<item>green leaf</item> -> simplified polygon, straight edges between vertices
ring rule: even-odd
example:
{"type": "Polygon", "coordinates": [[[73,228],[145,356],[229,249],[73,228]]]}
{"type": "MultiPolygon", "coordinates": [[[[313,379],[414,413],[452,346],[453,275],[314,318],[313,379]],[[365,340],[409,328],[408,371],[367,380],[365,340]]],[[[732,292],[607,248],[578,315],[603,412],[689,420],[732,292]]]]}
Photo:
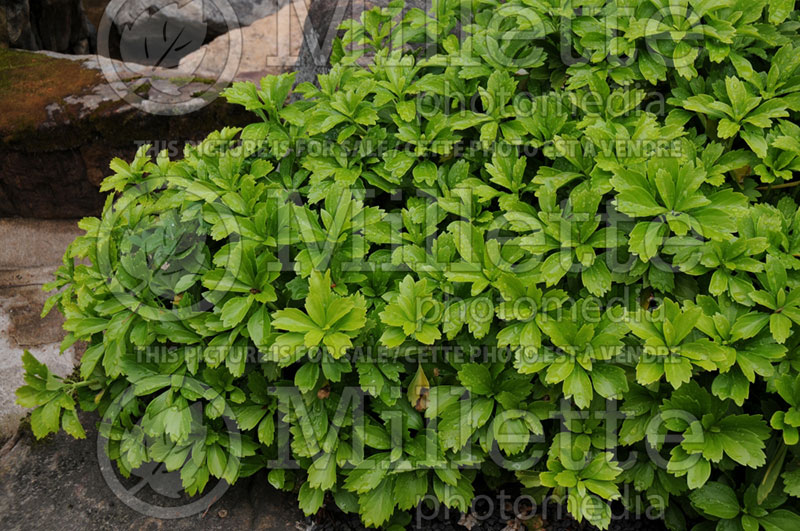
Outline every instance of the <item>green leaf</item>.
{"type": "Polygon", "coordinates": [[[253,405],[249,406],[246,406],[236,411],[236,417],[237,423],[242,430],[249,430],[254,428],[264,416],[266,412],[264,408],[260,405],[253,405]]]}
{"type": "Polygon", "coordinates": [[[795,0],[771,0],[769,3],[769,20],[770,24],[777,26],[785,21],[789,16],[795,7],[795,0]]]}
{"type": "Polygon", "coordinates": [[[727,119],[728,118],[722,118],[718,123],[718,128],[717,135],[721,138],[729,138],[733,136],[738,132],[740,128],[739,124],[727,119]]]}
{"type": "Polygon", "coordinates": [[[693,506],[707,514],[718,518],[729,519],[735,518],[740,512],[740,508],[737,496],[731,488],[719,482],[708,482],[701,488],[690,493],[689,496],[693,506]]]}
{"type": "Polygon", "coordinates": [[[629,235],[629,247],[631,251],[639,256],[643,261],[648,261],[656,255],[662,243],[664,235],[667,231],[667,227],[663,223],[653,222],[638,222],[629,235]]]}
{"type": "Polygon", "coordinates": [[[304,482],[301,486],[298,495],[299,508],[308,516],[314,514],[322,507],[324,499],[324,491],[311,487],[309,482],[304,482]]]}
{"type": "Polygon", "coordinates": [[[751,312],[738,317],[732,328],[731,341],[735,341],[752,338],[762,330],[770,319],[770,315],[757,312],[751,312]]]}
{"type": "Polygon", "coordinates": [[[593,295],[600,297],[611,289],[612,281],[612,276],[607,266],[603,260],[596,259],[592,266],[583,270],[581,277],[587,290],[593,295]]]}
{"type": "Polygon", "coordinates": [[[592,367],[591,378],[594,389],[597,393],[605,398],[622,398],[624,393],[629,389],[626,375],[623,368],[606,364],[597,364],[592,367]]]}
{"type": "Polygon", "coordinates": [[[761,483],[758,485],[757,494],[757,501],[760,506],[764,502],[773,490],[782,469],[787,450],[787,446],[782,444],[770,460],[761,483]]]}
{"type": "Polygon", "coordinates": [[[359,496],[359,501],[360,511],[365,525],[377,527],[388,521],[394,511],[395,501],[392,495],[393,489],[393,478],[386,478],[375,488],[359,496]]]}
{"type": "Polygon", "coordinates": [[[765,531],[784,531],[790,529],[798,529],[800,525],[800,515],[785,509],[778,509],[758,519],[765,531]]]}
{"type": "Polygon", "coordinates": [[[31,427],[34,435],[38,440],[51,433],[56,433],[59,429],[59,423],[61,415],[61,408],[60,401],[56,399],[52,399],[42,406],[34,409],[31,415],[31,427]]]}
{"type": "Polygon", "coordinates": [[[562,251],[549,255],[543,263],[541,269],[541,275],[547,286],[552,286],[558,283],[570,269],[572,266],[572,253],[569,251],[562,251]]]}
{"type": "Polygon", "coordinates": [[[784,482],[784,491],[788,494],[795,497],[800,497],[800,468],[794,468],[794,469],[785,471],[781,476],[784,482]]]}
{"type": "Polygon", "coordinates": [[[319,377],[320,368],[317,363],[307,362],[301,366],[295,375],[295,385],[299,388],[301,392],[309,392],[315,388],[319,377]]]}
{"type": "Polygon", "coordinates": [[[285,469],[271,469],[268,475],[268,481],[274,488],[279,489],[283,489],[285,484],[285,469]]]}
{"type": "Polygon", "coordinates": [[[387,464],[388,454],[384,453],[374,455],[366,459],[361,466],[356,467],[349,472],[345,480],[344,485],[348,490],[361,494],[368,492],[377,488],[387,474],[387,464]]]}
{"type": "Polygon", "coordinates": [[[253,343],[261,350],[266,350],[267,344],[271,329],[270,322],[269,312],[266,305],[262,305],[251,315],[248,321],[247,326],[248,333],[253,343]]]}
{"type": "Polygon", "coordinates": [[[588,408],[593,398],[592,383],[584,368],[576,366],[565,380],[563,386],[565,397],[573,397],[577,406],[582,409],[588,408]]]}
{"type": "Polygon", "coordinates": [[[788,317],[778,313],[772,313],[769,317],[770,332],[777,343],[784,343],[791,334],[792,322],[788,317]]]}
{"type": "Polygon", "coordinates": [[[207,449],[207,462],[209,471],[214,477],[221,478],[224,476],[225,471],[228,460],[225,451],[217,444],[212,444],[207,449]]]}
{"type": "Polygon", "coordinates": [[[408,510],[417,506],[421,499],[428,492],[428,486],[427,473],[413,472],[406,472],[398,474],[395,478],[394,485],[394,498],[396,501],[398,509],[403,510],[408,510]]]}
{"type": "Polygon", "coordinates": [[[765,275],[767,282],[767,287],[772,294],[776,294],[780,290],[786,287],[787,281],[787,276],[785,268],[778,259],[771,255],[768,255],[766,259],[765,275]]]}
{"type": "Polygon", "coordinates": [[[686,358],[678,356],[671,356],[663,362],[663,369],[666,379],[675,389],[679,388],[682,384],[689,382],[691,380],[693,371],[691,362],[686,358]]]}
{"type": "Polygon", "coordinates": [[[336,484],[336,462],[334,454],[323,454],[315,460],[308,469],[308,482],[309,486],[323,491],[331,489],[336,484]]]}
{"type": "Polygon", "coordinates": [[[80,375],[83,380],[88,380],[96,367],[98,362],[102,359],[105,348],[104,342],[88,347],[81,358],[80,367],[80,375]]]}
{"type": "Polygon", "coordinates": [[[709,478],[711,473],[711,465],[709,461],[705,459],[700,459],[693,465],[689,469],[687,473],[687,484],[690,489],[694,490],[702,488],[705,485],[709,478]]]}
{"type": "Polygon", "coordinates": [[[487,367],[483,365],[475,364],[465,364],[458,372],[459,381],[472,393],[478,395],[489,395],[492,391],[492,378],[487,367]]]}
{"type": "Polygon", "coordinates": [[[63,430],[77,439],[86,439],[86,433],[81,425],[77,412],[73,409],[66,409],[61,418],[61,426],[63,430]]]}
{"type": "Polygon", "coordinates": [[[437,169],[434,163],[430,161],[423,161],[423,162],[415,166],[413,170],[414,181],[418,183],[423,183],[429,186],[433,186],[437,178],[437,169]]]}
{"type": "Polygon", "coordinates": [[[232,328],[242,322],[250,308],[253,302],[253,298],[248,296],[249,297],[236,297],[226,302],[222,309],[221,315],[223,323],[227,328],[232,328]]]}
{"type": "Polygon", "coordinates": [[[275,431],[274,420],[272,414],[266,414],[259,424],[257,432],[259,441],[263,444],[268,446],[271,445],[274,439],[275,431]]]}

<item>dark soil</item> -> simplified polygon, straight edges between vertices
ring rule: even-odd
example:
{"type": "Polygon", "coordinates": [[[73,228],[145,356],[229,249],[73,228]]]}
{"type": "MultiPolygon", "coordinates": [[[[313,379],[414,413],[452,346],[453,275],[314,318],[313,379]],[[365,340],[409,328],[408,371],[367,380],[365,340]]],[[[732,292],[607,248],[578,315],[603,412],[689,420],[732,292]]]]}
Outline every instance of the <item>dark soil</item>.
{"type": "MultiPolygon", "coordinates": [[[[234,529],[329,531],[365,530],[357,516],[340,512],[333,503],[329,503],[314,517],[304,517],[297,507],[296,495],[272,489],[263,472],[238,482],[218,498],[211,498],[207,510],[190,517],[168,520],[143,515],[123,503],[112,491],[99,466],[95,415],[84,414],[80,416],[87,433],[87,439],[76,441],[62,432],[40,441],[35,441],[28,426],[21,427],[17,435],[0,449],[0,529],[6,531],[36,529],[83,530],[130,529],[211,530],[234,529]]],[[[509,489],[489,494],[481,493],[470,516],[451,510],[424,507],[412,512],[407,529],[452,531],[595,531],[588,523],[578,524],[568,515],[565,508],[550,504],[545,511],[532,511],[524,502],[515,507],[510,503],[519,493],[509,489]]],[[[151,504],[164,507],[185,504],[190,500],[177,492],[169,492],[169,481],[141,484],[136,497],[151,504]]],[[[610,531],[665,530],[661,522],[624,514],[612,520],[610,531]]],[[[143,482],[143,476],[123,479],[117,474],[118,482],[128,491],[143,482]]],[[[615,507],[614,515],[621,515],[621,507],[615,507]]]]}
{"type": "MultiPolygon", "coordinates": [[[[549,505],[542,511],[530,512],[530,506],[520,505],[520,514],[514,515],[512,506],[506,502],[509,498],[508,493],[502,491],[491,497],[484,494],[479,502],[475,504],[471,517],[456,510],[447,510],[437,511],[424,508],[411,512],[411,520],[406,529],[434,531],[600,531],[586,522],[578,523],[568,513],[565,506],[549,505]],[[503,510],[497,509],[504,505],[503,510]]],[[[343,513],[332,506],[317,515],[304,519],[310,531],[359,531],[366,530],[356,515],[343,513]]],[[[615,508],[609,531],[666,531],[663,521],[655,521],[624,512],[621,506],[615,508]]]]}
{"type": "MultiPolygon", "coordinates": [[[[265,474],[260,473],[238,482],[201,514],[181,519],[165,520],[142,515],[121,502],[110,489],[100,470],[97,448],[96,416],[80,415],[88,438],[77,441],[62,432],[40,441],[35,441],[28,426],[21,427],[15,438],[7,442],[0,452],[0,529],[7,531],[38,529],[68,531],[86,531],[120,529],[220,530],[227,529],[291,530],[304,529],[302,513],[297,509],[296,495],[275,490],[269,485],[265,474]]],[[[185,503],[187,498],[174,499],[159,495],[147,485],[138,492],[136,497],[159,506],[172,506],[185,503]]],[[[120,482],[129,489],[142,479],[133,477],[120,482]]]]}

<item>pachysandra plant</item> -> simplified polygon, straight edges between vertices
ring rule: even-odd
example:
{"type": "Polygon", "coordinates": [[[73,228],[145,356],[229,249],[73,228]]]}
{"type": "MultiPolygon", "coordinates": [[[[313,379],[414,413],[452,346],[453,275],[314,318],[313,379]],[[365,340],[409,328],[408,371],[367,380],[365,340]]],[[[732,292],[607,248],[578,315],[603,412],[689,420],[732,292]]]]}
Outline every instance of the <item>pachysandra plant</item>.
{"type": "Polygon", "coordinates": [[[140,149],[131,164],[115,159],[101,190],[112,192],[100,217],[81,220],[85,232],[68,247],[44,312],[57,308],[66,318],[63,350],[80,341],[88,345],[75,375],[62,379],[25,353],[25,385],[16,392],[37,438],[62,429],[76,437],[85,436],[77,410],[98,410],[111,457],[125,475],[150,460],[177,471],[190,494],[267,469],[272,486],[294,491],[307,515],[333,503],[372,526],[401,530],[422,499],[467,511],[477,490],[513,483],[539,501],[555,495],[576,518],[607,529],[614,504],[663,519],[670,530],[800,530],[800,207],[800,15],[793,0],[481,1],[435,0],[429,14],[394,1],[343,25],[326,74],[295,88],[292,73],[230,86],[224,96],[254,113],[254,124],[217,131],[175,160],[140,149]]]}

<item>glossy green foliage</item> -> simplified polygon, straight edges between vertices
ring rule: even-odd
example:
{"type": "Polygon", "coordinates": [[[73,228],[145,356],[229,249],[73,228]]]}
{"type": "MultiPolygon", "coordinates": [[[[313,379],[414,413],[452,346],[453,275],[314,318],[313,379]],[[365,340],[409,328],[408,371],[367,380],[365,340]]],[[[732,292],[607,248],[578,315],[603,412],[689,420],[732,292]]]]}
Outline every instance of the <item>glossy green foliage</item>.
{"type": "Polygon", "coordinates": [[[346,24],[333,46],[333,68],[316,83],[294,87],[291,74],[230,86],[224,96],[258,116],[251,126],[219,130],[175,160],[141,150],[131,164],[116,159],[102,189],[113,190],[101,217],[80,222],[86,233],[71,244],[51,288],[61,290],[48,302],[66,316],[66,348],[78,340],[89,344],[76,377],[61,380],[26,353],[26,385],[17,392],[22,406],[33,407],[32,426],[37,437],[60,429],[82,437],[75,407],[117,412],[103,424],[111,456],[125,473],[152,459],[179,471],[189,493],[200,493],[214,477],[232,482],[266,467],[273,486],[297,491],[301,508],[310,515],[327,502],[360,514],[366,525],[399,529],[425,495],[466,512],[479,482],[494,487],[513,480],[538,499],[559,495],[575,517],[607,529],[613,501],[664,519],[671,529],[770,531],[800,529],[800,210],[796,201],[800,166],[800,20],[793,0],[478,1],[436,0],[430,13],[392,3],[346,24]],[[280,467],[283,458],[296,460],[298,469],[280,467]]]}

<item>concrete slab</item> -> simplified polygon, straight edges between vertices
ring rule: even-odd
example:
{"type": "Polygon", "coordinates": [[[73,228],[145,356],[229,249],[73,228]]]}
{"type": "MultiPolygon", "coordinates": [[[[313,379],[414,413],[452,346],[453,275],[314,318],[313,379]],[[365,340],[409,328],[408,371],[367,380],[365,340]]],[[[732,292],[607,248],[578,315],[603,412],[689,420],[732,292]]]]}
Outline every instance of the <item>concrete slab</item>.
{"type": "Polygon", "coordinates": [[[34,267],[22,269],[10,270],[4,270],[0,269],[0,289],[24,286],[40,286],[51,281],[53,279],[56,266],[50,265],[51,266],[34,267]]]}
{"type": "Polygon", "coordinates": [[[27,349],[38,359],[47,364],[54,373],[64,376],[71,374],[80,353],[79,348],[72,347],[62,354],[58,352],[65,333],[62,329],[63,317],[55,310],[44,319],[39,316],[48,294],[42,291],[42,285],[52,280],[55,271],[68,244],[81,233],[75,220],[0,219],[0,440],[5,440],[15,433],[21,419],[27,415],[27,411],[15,403],[15,390],[23,383],[22,352],[27,349]]]}
{"type": "Polygon", "coordinates": [[[59,265],[67,245],[83,232],[77,227],[77,220],[46,220],[14,218],[0,219],[0,270],[15,270],[35,267],[59,265]]]}
{"type": "MultiPolygon", "coordinates": [[[[21,357],[24,350],[29,350],[36,358],[45,363],[55,374],[66,376],[73,372],[78,352],[73,346],[63,354],[59,353],[60,344],[65,334],[62,329],[63,318],[57,311],[53,311],[43,320],[39,316],[47,295],[41,289],[41,284],[0,287],[0,441],[9,437],[17,430],[19,422],[27,413],[25,409],[15,403],[15,390],[24,383],[21,357]]],[[[21,274],[23,280],[31,280],[21,274]]]]}

